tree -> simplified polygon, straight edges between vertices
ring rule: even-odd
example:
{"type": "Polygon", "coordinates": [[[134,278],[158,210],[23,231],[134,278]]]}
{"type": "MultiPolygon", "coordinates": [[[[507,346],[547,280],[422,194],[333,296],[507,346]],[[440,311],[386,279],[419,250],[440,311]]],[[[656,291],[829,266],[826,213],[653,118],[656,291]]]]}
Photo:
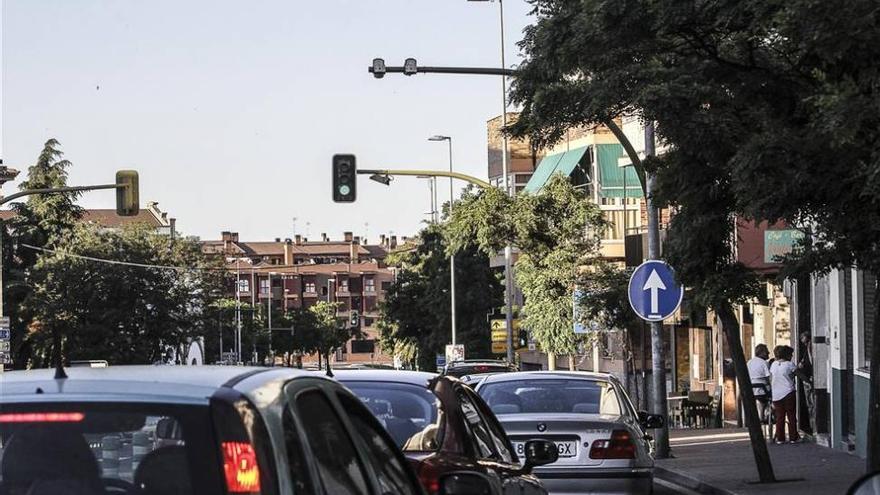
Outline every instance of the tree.
{"type": "Polygon", "coordinates": [[[774,120],[790,114],[796,99],[788,91],[804,84],[775,69],[791,54],[784,46],[773,46],[779,36],[773,25],[789,6],[806,2],[727,1],[704,4],[683,3],[672,0],[628,2],[533,0],[538,17],[536,24],[527,28],[521,46],[527,56],[513,87],[512,100],[524,106],[520,118],[509,130],[516,135],[528,135],[539,145],[557,142],[570,127],[597,125],[636,111],[657,125],[658,136],[673,148],[659,158],[646,160],[644,167],[657,173],[659,190],[655,199],[675,207],[676,214],[671,224],[665,253],[683,283],[691,287],[697,300],[716,311],[732,352],[760,480],[771,481],[775,479],[764,439],[761,433],[732,305],[757,296],[757,277],[733,259],[734,214],[745,211],[749,201],[741,201],[733,168],[739,158],[754,166],[757,160],[765,171],[778,169],[769,159],[770,149],[756,160],[752,149],[742,153],[755,138],[774,135],[779,129],[774,120]]]}
{"type": "Polygon", "coordinates": [[[197,242],[163,235],[145,225],[127,226],[120,230],[109,230],[90,223],[78,223],[68,232],[60,232],[52,250],[41,255],[33,269],[30,279],[32,293],[24,303],[26,312],[33,318],[27,338],[34,351],[35,365],[45,364],[50,350],[57,356],[62,354],[71,359],[106,359],[112,364],[150,363],[162,359],[164,346],[169,345],[179,348],[189,339],[203,335],[214,326],[210,306],[222,292],[222,270],[203,255],[197,242]]]}
{"type": "Polygon", "coordinates": [[[332,303],[324,301],[319,301],[302,313],[303,318],[300,326],[305,334],[304,338],[311,339],[308,344],[312,348],[307,350],[317,352],[324,359],[328,376],[333,376],[329,356],[353,338],[364,336],[358,328],[347,327],[345,321],[337,317],[339,303],[332,303]]]}
{"type": "MultiPolygon", "coordinates": [[[[435,369],[435,355],[444,353],[445,345],[451,342],[450,277],[449,255],[443,229],[439,225],[433,224],[423,228],[418,237],[418,243],[414,249],[396,253],[389,258],[389,264],[398,268],[395,282],[391,285],[381,306],[380,328],[383,348],[390,351],[403,352],[403,360],[417,360],[420,369],[435,369]]],[[[469,358],[491,357],[491,335],[487,317],[503,304],[503,288],[497,272],[490,267],[488,257],[470,242],[455,254],[456,286],[457,343],[464,344],[469,358]]]]}
{"type": "MultiPolygon", "coordinates": [[[[626,2],[533,0],[539,21],[527,30],[522,46],[529,59],[520,68],[511,99],[523,105],[523,114],[512,130],[516,134],[529,134],[537,144],[556,141],[567,127],[602,123],[628,112],[638,112],[657,125],[658,135],[674,150],[645,167],[656,169],[659,182],[658,199],[678,208],[667,248],[682,280],[715,310],[729,339],[739,340],[730,305],[753,296],[754,276],[735,263],[730,254],[733,216],[757,220],[783,220],[812,234],[783,275],[798,275],[854,265],[877,274],[880,269],[880,230],[866,227],[880,222],[880,100],[875,96],[880,79],[880,34],[876,2],[869,0],[834,2],[763,0],[692,3],[671,0],[626,2]]],[[[868,437],[880,433],[880,348],[874,340],[868,437]]],[[[747,403],[751,395],[743,373],[738,342],[731,342],[742,392],[747,403]]],[[[880,469],[880,444],[868,442],[868,470],[880,469]]],[[[756,429],[751,404],[746,404],[751,431],[756,429]]],[[[763,481],[773,474],[758,461],[763,481]]]]}
{"type": "Polygon", "coordinates": [[[597,261],[600,235],[605,226],[601,211],[591,202],[582,189],[575,188],[567,178],[557,175],[552,177],[537,195],[524,193],[511,197],[496,189],[466,192],[454,210],[446,228],[451,251],[472,242],[486,253],[496,253],[508,242],[517,247],[520,254],[515,266],[517,284],[523,292],[525,303],[521,309],[522,323],[531,333],[543,350],[551,354],[551,366],[554,354],[574,354],[583,339],[574,333],[573,297],[575,289],[588,281],[589,266],[597,261]]]}
{"type": "MultiPolygon", "coordinates": [[[[69,231],[82,215],[82,210],[75,202],[81,193],[70,193],[29,196],[25,203],[12,203],[13,218],[3,222],[3,248],[4,314],[10,317],[12,329],[12,346],[16,356],[15,362],[17,367],[24,366],[31,351],[25,338],[32,316],[22,311],[24,300],[31,294],[27,276],[37,262],[39,252],[21,247],[22,243],[38,247],[53,247],[65,231],[69,231]]],[[[72,163],[64,159],[57,140],[53,138],[46,141],[34,165],[28,168],[28,178],[18,186],[23,190],[63,187],[67,186],[68,170],[72,163]]]]}

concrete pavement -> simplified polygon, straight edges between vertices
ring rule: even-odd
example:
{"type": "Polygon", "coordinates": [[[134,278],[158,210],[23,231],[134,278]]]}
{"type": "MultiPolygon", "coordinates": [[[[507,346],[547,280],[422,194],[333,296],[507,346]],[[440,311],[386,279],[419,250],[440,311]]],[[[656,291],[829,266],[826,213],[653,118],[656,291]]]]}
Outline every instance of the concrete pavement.
{"type": "Polygon", "coordinates": [[[787,494],[844,494],[852,483],[862,475],[864,470],[864,460],[853,455],[808,443],[775,445],[771,443],[768,447],[776,478],[784,481],[772,484],[760,484],[746,429],[713,429],[670,430],[670,441],[674,458],[656,461],[655,477],[695,491],[699,493],[737,495],[757,494],[764,495],[787,494]]]}

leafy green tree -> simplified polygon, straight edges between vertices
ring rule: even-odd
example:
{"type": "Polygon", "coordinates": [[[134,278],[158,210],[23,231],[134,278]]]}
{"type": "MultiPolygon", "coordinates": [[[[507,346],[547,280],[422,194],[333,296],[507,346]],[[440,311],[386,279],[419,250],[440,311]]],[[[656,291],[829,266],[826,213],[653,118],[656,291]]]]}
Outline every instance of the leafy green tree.
{"type": "Polygon", "coordinates": [[[510,197],[495,189],[467,191],[454,210],[446,228],[451,251],[473,241],[484,253],[497,253],[507,242],[520,249],[515,268],[516,280],[524,295],[524,305],[521,309],[522,323],[546,352],[553,354],[574,354],[583,338],[573,333],[573,297],[575,289],[588,280],[588,267],[597,260],[600,234],[606,225],[599,208],[591,202],[582,189],[575,188],[567,178],[558,175],[551,178],[538,194],[525,193],[510,197]]]}
{"type": "MultiPolygon", "coordinates": [[[[732,350],[761,480],[774,479],[757,422],[732,306],[756,296],[757,278],[732,258],[734,216],[758,220],[783,220],[814,233],[812,249],[804,250],[794,273],[857,265],[877,274],[880,245],[880,231],[866,227],[880,221],[880,190],[877,87],[880,40],[876,2],[866,0],[826,3],[806,1],[757,0],[693,3],[670,0],[625,2],[532,0],[539,20],[527,29],[521,46],[527,56],[515,82],[512,97],[524,110],[512,133],[530,136],[537,145],[556,142],[568,128],[605,122],[633,111],[656,123],[658,136],[672,148],[660,158],[646,161],[645,167],[658,173],[657,200],[677,208],[666,247],[669,259],[700,302],[715,310],[732,350]]],[[[880,368],[873,366],[869,437],[880,431],[880,368]]],[[[880,468],[880,446],[870,445],[868,468],[880,468]]],[[[872,365],[879,361],[880,345],[873,352],[872,365]]]]}
{"type": "Polygon", "coordinates": [[[339,303],[332,303],[324,301],[318,301],[301,314],[301,319],[298,326],[304,333],[303,346],[307,352],[316,352],[324,359],[328,376],[333,376],[330,361],[330,354],[345,345],[350,339],[364,336],[363,332],[358,328],[349,328],[345,321],[337,316],[339,303]]]}
{"type": "Polygon", "coordinates": [[[61,338],[64,344],[64,355],[70,359],[106,359],[112,364],[150,363],[161,359],[164,345],[180,348],[187,340],[204,334],[214,326],[210,305],[222,294],[223,274],[217,265],[203,255],[197,242],[162,235],[145,225],[132,225],[119,230],[106,229],[90,223],[78,223],[68,232],[61,232],[53,251],[42,254],[29,277],[33,292],[25,302],[25,309],[33,318],[27,338],[34,350],[34,365],[46,364],[50,349],[59,354],[61,338]],[[96,261],[96,259],[143,265],[137,266],[96,261]],[[182,270],[163,268],[172,266],[189,268],[182,270]]]}
{"type": "MultiPolygon", "coordinates": [[[[417,360],[419,369],[435,369],[435,355],[444,353],[445,346],[451,342],[450,277],[449,255],[443,229],[437,225],[429,225],[420,232],[417,246],[413,249],[395,254],[388,263],[398,268],[396,280],[386,293],[386,298],[380,308],[381,313],[380,324],[383,349],[398,353],[406,361],[417,360]]],[[[503,303],[503,288],[497,272],[490,267],[488,257],[471,242],[455,254],[456,280],[456,293],[457,343],[465,344],[467,357],[479,358],[491,356],[491,335],[487,316],[503,303]]]]}
{"type": "MultiPolygon", "coordinates": [[[[39,252],[21,247],[22,243],[38,247],[53,247],[65,232],[72,228],[82,215],[82,210],[75,202],[81,193],[67,193],[29,196],[25,202],[11,204],[11,209],[15,215],[9,220],[3,222],[3,252],[4,314],[10,317],[12,329],[12,349],[16,356],[15,365],[20,368],[25,365],[31,352],[26,336],[33,316],[22,310],[24,301],[31,293],[28,276],[39,258],[39,252]]],[[[63,158],[57,139],[48,139],[34,164],[28,168],[26,180],[19,185],[21,190],[67,187],[68,170],[72,163],[63,158]]]]}

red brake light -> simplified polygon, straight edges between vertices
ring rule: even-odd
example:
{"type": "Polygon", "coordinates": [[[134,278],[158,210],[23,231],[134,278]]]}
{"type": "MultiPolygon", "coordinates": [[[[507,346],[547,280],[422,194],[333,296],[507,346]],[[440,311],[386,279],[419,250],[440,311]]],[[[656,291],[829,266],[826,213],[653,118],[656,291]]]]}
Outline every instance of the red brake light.
{"type": "Polygon", "coordinates": [[[82,422],[85,416],[82,412],[32,412],[30,413],[8,413],[0,414],[0,423],[49,423],[72,422],[82,422]]]}
{"type": "Polygon", "coordinates": [[[589,455],[590,459],[634,459],[636,456],[636,448],[628,431],[624,430],[613,430],[610,440],[597,440],[593,442],[589,455]]]}
{"type": "Polygon", "coordinates": [[[490,370],[489,369],[489,367],[487,366],[476,366],[476,371],[483,372],[490,370]]]}
{"type": "Polygon", "coordinates": [[[429,462],[422,462],[418,470],[418,477],[421,484],[429,495],[434,495],[440,492],[440,484],[439,480],[440,476],[440,471],[434,465],[429,462]]]}
{"type": "Polygon", "coordinates": [[[232,493],[252,493],[260,491],[260,475],[255,451],[252,445],[246,442],[222,442],[224,469],[228,491],[232,493]]]}

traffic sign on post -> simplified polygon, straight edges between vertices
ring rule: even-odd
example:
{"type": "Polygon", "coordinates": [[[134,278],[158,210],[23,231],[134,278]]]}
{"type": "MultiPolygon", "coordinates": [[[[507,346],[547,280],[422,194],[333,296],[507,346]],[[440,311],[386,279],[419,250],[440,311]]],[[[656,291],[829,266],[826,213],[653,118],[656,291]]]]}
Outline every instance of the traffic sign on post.
{"type": "Polygon", "coordinates": [[[682,301],[684,292],[683,287],[676,282],[673,269],[663,261],[650,260],[641,264],[634,272],[630,278],[628,292],[630,305],[639,317],[648,321],[661,321],[672,315],[679,307],[682,301]]]}

